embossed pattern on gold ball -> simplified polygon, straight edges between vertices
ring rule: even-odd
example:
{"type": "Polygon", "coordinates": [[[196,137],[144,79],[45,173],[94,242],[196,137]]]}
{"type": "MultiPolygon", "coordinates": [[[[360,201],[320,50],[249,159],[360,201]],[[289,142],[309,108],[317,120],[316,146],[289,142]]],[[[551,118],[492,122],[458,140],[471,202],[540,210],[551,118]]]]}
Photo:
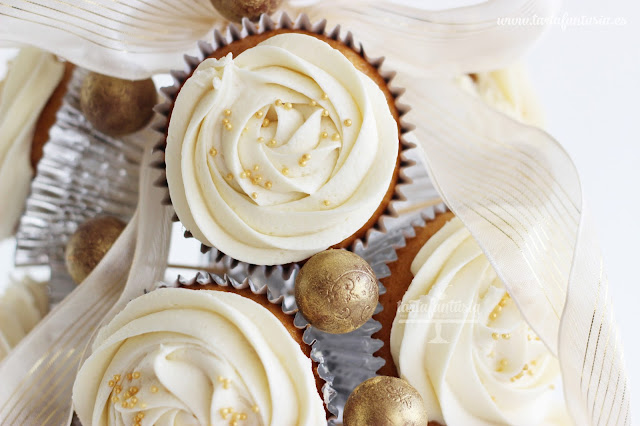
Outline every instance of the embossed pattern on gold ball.
{"type": "Polygon", "coordinates": [[[257,21],[262,13],[270,14],[276,11],[282,3],[282,0],[211,0],[212,3],[216,10],[226,18],[235,22],[241,22],[242,18],[245,17],[253,21],[257,21]]]}
{"type": "Polygon", "coordinates": [[[303,267],[296,278],[295,295],[298,308],[304,317],[315,327],[324,332],[335,334],[343,334],[356,330],[369,320],[373,314],[378,302],[378,283],[373,271],[366,261],[359,256],[346,250],[328,250],[317,254],[310,258],[303,267]]]}
{"type": "Polygon", "coordinates": [[[142,129],[149,123],[153,116],[153,107],[157,104],[158,97],[154,82],[150,79],[136,81],[124,80],[95,73],[89,73],[85,78],[81,89],[80,100],[82,112],[97,130],[110,136],[116,137],[132,133],[142,129]]]}
{"type": "Polygon", "coordinates": [[[71,237],[66,247],[65,254],[65,261],[67,269],[73,280],[76,284],[80,284],[91,272],[98,264],[111,247],[127,224],[116,218],[107,216],[103,216],[89,220],[80,225],[76,231],[71,237]]]}
{"type": "Polygon", "coordinates": [[[422,399],[418,391],[405,380],[387,376],[378,376],[365,381],[356,388],[349,397],[344,407],[344,426],[369,426],[373,425],[386,426],[426,426],[428,422],[428,416],[422,399]]]}

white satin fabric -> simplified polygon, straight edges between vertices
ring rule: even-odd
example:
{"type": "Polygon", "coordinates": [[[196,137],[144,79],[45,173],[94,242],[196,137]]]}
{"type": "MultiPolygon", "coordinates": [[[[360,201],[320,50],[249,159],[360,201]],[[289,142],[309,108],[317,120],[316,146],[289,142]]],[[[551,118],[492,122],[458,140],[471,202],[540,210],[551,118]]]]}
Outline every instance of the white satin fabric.
{"type": "MultiPolygon", "coordinates": [[[[551,351],[559,356],[568,408],[576,425],[605,423],[623,425],[631,423],[628,383],[599,250],[584,209],[579,177],[570,158],[552,137],[537,128],[527,127],[488,107],[481,101],[465,93],[450,79],[427,79],[500,68],[513,62],[538,38],[544,27],[532,25],[502,26],[498,17],[526,18],[551,16],[559,0],[490,0],[465,8],[447,9],[447,0],[438,2],[444,10],[426,11],[421,0],[403,1],[402,7],[392,0],[345,0],[290,1],[286,8],[305,11],[314,19],[325,18],[353,31],[373,55],[386,55],[409,89],[403,100],[413,106],[411,121],[418,125],[416,132],[432,177],[444,200],[469,229],[492,264],[525,318],[551,351]]],[[[193,52],[196,40],[205,37],[218,18],[207,0],[179,0],[114,2],[107,0],[28,1],[5,0],[0,9],[0,40],[38,45],[90,69],[127,78],[142,78],[159,71],[182,66],[182,52],[193,52]]],[[[11,355],[0,368],[4,380],[9,363],[14,366],[9,375],[21,374],[31,368],[34,358],[15,361],[11,355]]],[[[4,384],[0,392],[0,417],[13,392],[4,384]]]]}

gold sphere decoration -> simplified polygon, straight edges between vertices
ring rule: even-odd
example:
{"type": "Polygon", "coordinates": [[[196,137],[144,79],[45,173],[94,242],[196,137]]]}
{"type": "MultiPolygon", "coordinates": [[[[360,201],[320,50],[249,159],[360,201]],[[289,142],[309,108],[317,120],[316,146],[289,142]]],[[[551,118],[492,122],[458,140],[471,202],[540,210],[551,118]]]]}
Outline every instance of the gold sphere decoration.
{"type": "Polygon", "coordinates": [[[364,324],[371,318],[378,303],[378,284],[375,274],[367,262],[359,256],[346,250],[328,250],[312,256],[302,268],[296,278],[295,293],[295,298],[300,311],[310,324],[322,331],[333,334],[343,334],[356,330],[364,324]]]}
{"type": "Polygon", "coordinates": [[[405,380],[387,376],[379,376],[367,380],[362,383],[351,393],[344,407],[344,426],[398,425],[409,426],[426,426],[428,422],[428,417],[421,394],[405,380]]]}
{"type": "Polygon", "coordinates": [[[67,269],[73,280],[76,284],[80,284],[91,272],[95,268],[117,239],[125,227],[125,223],[114,217],[104,216],[88,220],[80,225],[76,231],[71,237],[66,247],[65,254],[65,261],[67,269]]]}
{"type": "Polygon", "coordinates": [[[159,100],[154,82],[150,79],[135,81],[120,79],[92,72],[85,77],[81,90],[80,101],[82,112],[97,130],[107,135],[115,137],[132,133],[142,129],[149,123],[153,116],[153,108],[159,100]]]}
{"type": "Polygon", "coordinates": [[[219,13],[231,21],[237,22],[241,22],[242,18],[245,17],[252,21],[257,21],[262,13],[271,14],[277,10],[282,3],[282,0],[211,0],[212,4],[219,13]]]}

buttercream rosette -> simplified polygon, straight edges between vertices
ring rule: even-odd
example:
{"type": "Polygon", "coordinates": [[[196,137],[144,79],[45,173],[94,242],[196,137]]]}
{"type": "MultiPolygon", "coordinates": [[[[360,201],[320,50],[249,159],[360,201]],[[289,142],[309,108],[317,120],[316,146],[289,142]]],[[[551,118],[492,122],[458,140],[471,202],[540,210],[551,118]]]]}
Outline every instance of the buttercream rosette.
{"type": "MultiPolygon", "coordinates": [[[[384,209],[385,198],[398,198],[394,190],[396,182],[407,183],[405,175],[398,176],[398,167],[410,164],[399,160],[399,151],[411,147],[398,135],[409,130],[409,126],[397,122],[390,109],[386,95],[374,81],[362,72],[342,53],[314,35],[343,43],[352,53],[368,60],[362,49],[357,48],[350,33],[341,40],[339,29],[326,33],[323,23],[312,26],[304,16],[294,24],[284,14],[278,24],[263,15],[259,32],[252,23],[245,21],[242,32],[230,25],[227,40],[216,32],[215,47],[201,46],[205,58],[229,44],[255,34],[272,35],[234,57],[228,55],[219,59],[188,59],[190,70],[185,74],[176,73],[176,86],[166,91],[170,101],[157,110],[170,117],[168,125],[159,129],[167,133],[164,159],[156,164],[166,171],[171,203],[190,236],[234,259],[257,265],[279,265],[301,261],[316,253],[342,242],[359,233],[366,240],[365,224],[379,216],[374,227],[381,228],[383,214],[394,214],[391,204],[384,209]]],[[[392,103],[402,91],[389,88],[392,103]]],[[[382,73],[381,81],[386,85],[393,75],[382,73]]],[[[407,107],[396,106],[400,116],[407,112],[407,107]]],[[[378,70],[382,61],[368,61],[378,70]]]]}
{"type": "Polygon", "coordinates": [[[559,364],[527,324],[485,255],[459,219],[454,218],[428,240],[410,265],[414,277],[394,318],[390,342],[391,352],[400,377],[404,378],[418,390],[424,399],[431,420],[444,424],[486,425],[497,424],[537,425],[542,424],[570,424],[554,390],[560,382],[559,364]]]}
{"type": "Polygon", "coordinates": [[[324,405],[316,389],[311,360],[306,357],[280,320],[259,303],[236,293],[211,290],[194,290],[182,288],[161,288],[131,301],[107,326],[100,331],[93,344],[93,352],[78,372],[73,394],[75,410],[83,424],[100,425],[120,425],[138,423],[143,425],[218,424],[234,421],[239,424],[272,425],[326,425],[324,405]]]}

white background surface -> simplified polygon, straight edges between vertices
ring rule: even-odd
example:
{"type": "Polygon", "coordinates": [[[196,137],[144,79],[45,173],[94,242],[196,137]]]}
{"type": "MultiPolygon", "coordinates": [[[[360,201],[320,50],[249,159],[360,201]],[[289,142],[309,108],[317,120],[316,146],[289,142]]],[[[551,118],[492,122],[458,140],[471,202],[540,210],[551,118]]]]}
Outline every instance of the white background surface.
{"type": "MultiPolygon", "coordinates": [[[[565,148],[573,158],[581,174],[584,191],[596,219],[611,285],[616,314],[625,346],[625,352],[632,385],[640,386],[640,332],[640,280],[638,274],[640,263],[640,130],[640,47],[640,3],[628,0],[566,0],[560,14],[569,17],[624,17],[628,23],[622,26],[551,27],[546,35],[525,59],[546,113],[548,130],[565,148]]],[[[632,398],[637,419],[640,406],[640,394],[634,391],[632,398]]],[[[4,55],[0,49],[0,75],[4,74],[4,55]]],[[[4,269],[6,255],[0,259],[0,274],[4,269]]]]}

